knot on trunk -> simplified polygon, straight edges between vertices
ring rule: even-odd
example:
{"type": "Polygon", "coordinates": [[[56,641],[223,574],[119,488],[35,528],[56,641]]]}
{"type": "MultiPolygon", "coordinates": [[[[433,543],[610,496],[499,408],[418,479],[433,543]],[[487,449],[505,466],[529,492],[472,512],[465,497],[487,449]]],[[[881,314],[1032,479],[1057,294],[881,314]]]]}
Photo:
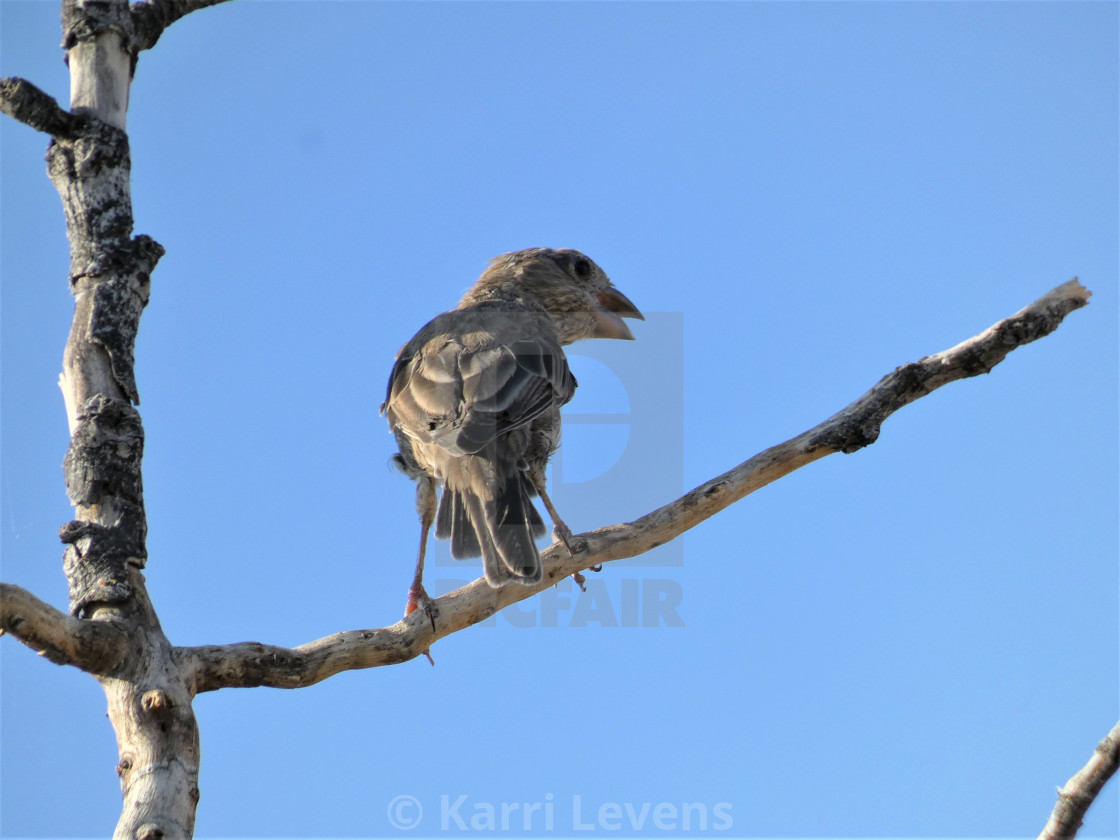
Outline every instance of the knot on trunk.
{"type": "Polygon", "coordinates": [[[146,712],[152,714],[164,714],[169,712],[174,704],[170,696],[164,691],[157,689],[145,691],[141,697],[141,708],[146,712]]]}

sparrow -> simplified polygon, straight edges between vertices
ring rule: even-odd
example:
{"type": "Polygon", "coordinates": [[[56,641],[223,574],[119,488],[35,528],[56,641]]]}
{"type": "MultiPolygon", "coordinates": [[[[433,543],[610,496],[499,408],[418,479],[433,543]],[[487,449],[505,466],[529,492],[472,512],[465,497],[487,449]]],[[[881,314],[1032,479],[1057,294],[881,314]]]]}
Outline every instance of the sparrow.
{"type": "Polygon", "coordinates": [[[573,553],[573,534],[557,513],[546,490],[545,468],[560,442],[561,407],[572,399],[577,386],[562,348],[584,338],[634,339],[624,318],[645,320],[636,307],[589,257],[572,249],[531,248],[496,256],[455,308],[432,319],[398,352],[381,409],[398,444],[395,466],[417,483],[416,503],[422,529],[416,567],[405,615],[423,605],[435,625],[432,603],[422,584],[427,541],[433,523],[437,539],[449,539],[452,557],[463,559],[481,556],[486,581],[495,589],[512,582],[527,586],[540,582],[543,572],[535,541],[547,532],[531,497],[539,496],[553,522],[556,538],[573,553]]]}

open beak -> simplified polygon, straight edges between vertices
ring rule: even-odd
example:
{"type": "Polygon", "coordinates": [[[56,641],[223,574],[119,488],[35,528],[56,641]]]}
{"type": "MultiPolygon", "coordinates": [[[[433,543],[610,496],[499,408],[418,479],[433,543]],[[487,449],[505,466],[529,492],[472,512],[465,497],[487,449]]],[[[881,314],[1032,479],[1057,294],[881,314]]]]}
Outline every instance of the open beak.
{"type": "Polygon", "coordinates": [[[629,327],[622,319],[627,318],[646,320],[634,304],[621,291],[611,287],[597,294],[601,308],[595,311],[595,331],[593,337],[629,340],[634,340],[634,336],[629,327]]]}

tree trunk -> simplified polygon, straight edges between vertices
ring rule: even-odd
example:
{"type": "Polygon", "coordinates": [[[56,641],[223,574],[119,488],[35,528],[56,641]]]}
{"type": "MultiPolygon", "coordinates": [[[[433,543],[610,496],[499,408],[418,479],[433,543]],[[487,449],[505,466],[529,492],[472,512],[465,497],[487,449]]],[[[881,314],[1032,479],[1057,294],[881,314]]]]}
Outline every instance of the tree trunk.
{"type": "Polygon", "coordinates": [[[141,476],[143,439],[132,353],[142,310],[148,299],[151,273],[164,250],[147,236],[132,237],[129,147],[124,127],[135,56],[128,0],[92,3],[68,0],[63,3],[64,42],[71,75],[71,113],[77,117],[70,137],[55,136],[47,155],[50,177],[62,199],[70,244],[70,286],[77,302],[60,378],[72,439],[65,463],[67,488],[76,519],[62,528],[71,612],[80,617],[112,623],[125,631],[129,648],[116,669],[97,676],[108,697],[108,713],[117,737],[124,808],[114,838],[191,838],[198,792],[199,740],[190,691],[184,683],[147,594],[142,569],[146,560],[146,529],[141,476]]]}

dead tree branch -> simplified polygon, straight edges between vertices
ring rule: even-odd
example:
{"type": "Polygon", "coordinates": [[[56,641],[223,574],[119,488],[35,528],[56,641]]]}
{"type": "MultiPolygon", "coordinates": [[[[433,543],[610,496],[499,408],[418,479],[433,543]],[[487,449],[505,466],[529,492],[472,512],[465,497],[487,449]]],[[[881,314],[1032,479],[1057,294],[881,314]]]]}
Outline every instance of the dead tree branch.
{"type": "Polygon", "coordinates": [[[876,441],[883,421],[898,409],[952,381],[990,372],[1010,351],[1051,333],[1069,313],[1086,305],[1091,293],[1074,278],[1005,320],[950,349],[895,369],[855,402],[817,426],[784,443],[771,447],[673,502],[630,523],[611,525],[578,536],[581,551],[570,557],[555,544],[544,553],[545,577],[538,586],[508,586],[495,591],[481,579],[436,599],[437,616],[434,629],[421,610],[387,628],[343,632],[291,649],[255,643],[179,648],[174,653],[185,668],[185,679],[196,693],[224,688],[266,686],[289,689],[313,684],[343,671],[393,664],[421,655],[435,641],[483,620],[503,608],[534,595],[570,575],[610,561],[639,555],[671,540],[758,489],[817,459],[836,452],[851,453],[876,441]]]}
{"type": "Polygon", "coordinates": [[[227,0],[145,0],[132,5],[131,18],[134,29],[133,46],[136,51],[152,48],[167,27],[191,12],[221,3],[227,0]]]}
{"type": "Polygon", "coordinates": [[[75,139],[84,127],[84,121],[82,117],[72,114],[59,106],[55,99],[31,83],[21,78],[7,77],[0,80],[0,112],[5,114],[34,129],[58,138],[75,139]]]}
{"type": "Polygon", "coordinates": [[[1120,722],[1118,722],[1100,743],[1088,763],[1071,778],[1058,792],[1058,801],[1038,840],[1072,840],[1080,828],[1086,813],[1104,786],[1115,773],[1120,765],[1120,722]]]}
{"type": "Polygon", "coordinates": [[[49,661],[61,665],[71,665],[93,674],[106,674],[117,668],[127,650],[128,640],[126,633],[114,624],[78,619],[61,612],[18,586],[0,583],[0,633],[8,633],[49,661]]]}

